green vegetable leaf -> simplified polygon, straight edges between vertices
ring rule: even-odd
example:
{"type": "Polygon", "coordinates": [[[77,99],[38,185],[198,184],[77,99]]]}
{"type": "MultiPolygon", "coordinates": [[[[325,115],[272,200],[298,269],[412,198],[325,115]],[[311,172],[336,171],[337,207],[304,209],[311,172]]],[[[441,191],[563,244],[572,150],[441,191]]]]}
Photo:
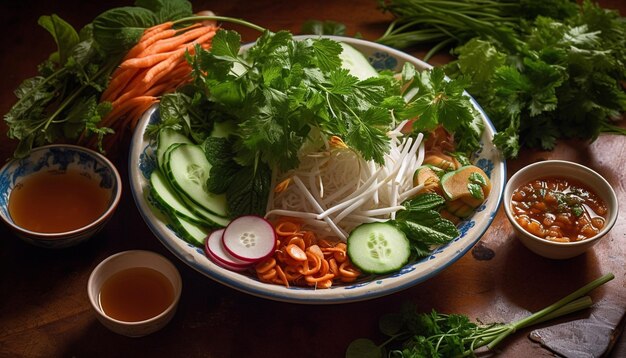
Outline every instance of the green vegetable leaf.
{"type": "Polygon", "coordinates": [[[422,211],[411,213],[406,219],[396,222],[401,230],[406,233],[408,238],[431,245],[438,245],[446,243],[459,236],[459,232],[455,225],[450,221],[441,217],[439,213],[433,210],[428,211],[422,211]]]}
{"type": "Polygon", "coordinates": [[[163,23],[170,20],[174,20],[191,16],[193,15],[192,4],[186,0],[136,0],[134,5],[151,10],[156,16],[158,23],[163,23]]]}
{"type": "Polygon", "coordinates": [[[232,217],[243,215],[254,214],[264,216],[271,183],[271,172],[268,166],[264,164],[260,164],[256,169],[252,166],[242,167],[232,178],[232,180],[226,192],[227,201],[229,208],[229,212],[232,217]]]}
{"type": "Polygon", "coordinates": [[[56,15],[54,14],[50,16],[41,16],[38,21],[39,25],[46,29],[53,37],[57,45],[57,51],[51,54],[51,59],[61,65],[65,64],[73,48],[79,41],[79,36],[75,29],[68,23],[56,15]]]}
{"type": "Polygon", "coordinates": [[[338,55],[342,52],[342,46],[337,42],[326,38],[322,38],[313,42],[312,48],[314,55],[314,63],[316,63],[319,69],[323,71],[331,71],[336,69],[341,66],[341,60],[338,55]]]}
{"type": "Polygon", "coordinates": [[[429,245],[438,245],[446,243],[457,237],[460,233],[454,224],[450,221],[441,217],[437,210],[445,204],[444,198],[436,194],[430,193],[426,193],[418,196],[405,202],[404,205],[406,209],[398,212],[394,222],[407,236],[411,241],[418,256],[423,257],[430,253],[429,245]]]}
{"type": "Polygon", "coordinates": [[[241,38],[239,34],[234,31],[222,30],[218,31],[212,41],[212,48],[210,53],[215,56],[221,59],[229,59],[237,60],[240,47],[241,38]]]}
{"type": "Polygon", "coordinates": [[[428,211],[433,210],[437,210],[442,207],[445,203],[445,199],[441,196],[433,193],[427,193],[416,196],[415,198],[407,200],[403,204],[406,208],[406,210],[398,212],[398,218],[404,218],[412,212],[428,211]]]}
{"type": "Polygon", "coordinates": [[[467,186],[471,196],[475,198],[480,200],[484,200],[484,193],[482,188],[487,185],[487,183],[484,177],[478,173],[475,172],[470,174],[469,179],[468,177],[469,182],[467,186]]]}
{"type": "Polygon", "coordinates": [[[415,92],[406,108],[398,111],[398,115],[403,118],[419,118],[413,124],[413,131],[430,131],[442,124],[446,129],[454,134],[456,140],[459,144],[459,151],[465,151],[470,152],[478,149],[483,128],[482,119],[474,109],[464,91],[467,84],[465,80],[460,78],[455,81],[448,81],[442,68],[435,68],[430,71],[415,72],[410,66],[405,65],[403,69],[403,81],[406,85],[405,92],[415,92]]]}
{"type": "Polygon", "coordinates": [[[150,10],[140,7],[119,7],[105,11],[94,19],[93,24],[93,36],[103,50],[110,54],[118,54],[128,50],[140,39],[145,29],[153,26],[159,23],[159,18],[150,10]]]}

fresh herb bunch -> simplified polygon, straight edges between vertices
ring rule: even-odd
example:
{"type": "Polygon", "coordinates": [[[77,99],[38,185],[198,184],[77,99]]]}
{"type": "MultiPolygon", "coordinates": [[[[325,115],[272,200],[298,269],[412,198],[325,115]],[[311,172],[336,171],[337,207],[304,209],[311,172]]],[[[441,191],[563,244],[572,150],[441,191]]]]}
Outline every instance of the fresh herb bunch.
{"type": "Polygon", "coordinates": [[[516,34],[524,24],[525,20],[531,20],[540,15],[560,19],[574,15],[577,11],[576,5],[569,0],[456,0],[450,1],[428,0],[378,0],[379,8],[384,12],[389,12],[394,15],[395,19],[389,26],[384,34],[377,41],[383,44],[394,47],[401,48],[425,44],[435,44],[425,57],[426,61],[434,54],[447,47],[461,45],[475,37],[488,36],[508,46],[514,46],[516,34]]]}
{"type": "Polygon", "coordinates": [[[591,306],[593,302],[587,294],[594,289],[613,279],[614,275],[609,273],[593,281],[545,308],[521,320],[507,324],[496,323],[485,325],[481,325],[471,322],[467,316],[460,314],[445,314],[434,311],[430,313],[419,313],[413,306],[405,305],[399,313],[393,313],[382,316],[379,322],[379,328],[382,333],[389,337],[386,341],[379,345],[368,339],[362,338],[357,339],[348,346],[346,353],[346,358],[381,358],[386,356],[392,358],[427,358],[475,356],[476,350],[481,347],[492,349],[509,336],[519,330],[536,324],[548,321],[591,306]]]}
{"type": "Polygon", "coordinates": [[[39,75],[25,80],[14,92],[18,100],[4,117],[9,129],[8,138],[20,140],[13,156],[22,157],[29,153],[32,147],[62,141],[75,141],[81,136],[97,135],[100,146],[103,136],[113,132],[108,128],[99,127],[98,123],[111,109],[111,104],[107,102],[100,103],[99,98],[107,86],[110,73],[115,69],[125,52],[137,42],[145,29],[158,23],[192,15],[191,4],[185,0],[137,0],[135,6],[115,8],[105,11],[79,31],[56,15],[40,17],[38,23],[49,32],[57,44],[57,50],[39,66],[39,75]]]}
{"type": "Polygon", "coordinates": [[[439,69],[419,72],[409,63],[403,68],[402,81],[395,80],[391,72],[383,72],[379,76],[360,80],[343,67],[340,55],[342,49],[340,44],[327,38],[295,40],[289,32],[265,32],[249,50],[240,55],[240,35],[233,31],[222,30],[215,35],[211,52],[198,49],[191,59],[195,90],[193,103],[203,103],[211,108],[214,116],[234,121],[238,127],[235,146],[237,163],[244,166],[255,165],[260,162],[267,163],[273,168],[288,169],[298,166],[298,153],[314,128],[326,136],[337,135],[366,159],[381,163],[388,148],[387,132],[396,118],[421,117],[414,126],[414,130],[429,130],[441,123],[452,132],[462,133],[467,138],[464,150],[470,151],[477,148],[482,127],[478,123],[480,119],[467,97],[463,95],[463,83],[459,81],[445,81],[443,71],[439,69]],[[401,93],[401,85],[417,94],[407,103],[401,93]]]}
{"type": "Polygon", "coordinates": [[[622,21],[615,12],[606,11],[586,0],[582,12],[564,22],[545,17],[539,17],[526,28],[515,51],[508,51],[493,41],[475,38],[455,50],[459,58],[445,67],[451,78],[463,77],[469,79],[471,85],[468,90],[483,107],[499,132],[493,142],[509,157],[516,157],[521,147],[553,149],[558,138],[574,138],[594,140],[602,133],[626,134],[626,130],[620,128],[612,123],[626,110],[626,94],[619,83],[626,78],[626,22],[622,21]]]}
{"type": "Polygon", "coordinates": [[[559,138],[574,138],[594,140],[602,133],[626,134],[625,130],[613,124],[626,110],[626,96],[620,82],[626,80],[626,22],[617,12],[604,9],[586,0],[581,5],[563,0],[512,0],[502,1],[480,0],[437,1],[425,0],[394,0],[381,3],[384,8],[398,17],[379,41],[400,48],[418,44],[435,44],[428,56],[447,46],[457,46],[453,52],[458,58],[444,68],[451,79],[465,78],[469,82],[468,90],[483,107],[498,131],[494,139],[496,146],[509,158],[516,157],[521,147],[552,149],[559,138]]]}

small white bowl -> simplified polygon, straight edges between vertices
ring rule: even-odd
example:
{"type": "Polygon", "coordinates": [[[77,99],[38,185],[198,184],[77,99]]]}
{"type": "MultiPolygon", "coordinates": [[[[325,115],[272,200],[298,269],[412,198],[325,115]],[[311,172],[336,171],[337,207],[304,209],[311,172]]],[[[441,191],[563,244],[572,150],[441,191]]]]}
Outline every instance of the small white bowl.
{"type": "Polygon", "coordinates": [[[517,172],[507,181],[503,196],[504,208],[507,217],[514,229],[516,235],[526,247],[537,254],[550,259],[567,259],[580,255],[598,243],[615,224],[618,214],[618,204],[617,197],[611,186],[601,175],[589,168],[573,162],[558,160],[547,160],[528,165],[517,172]],[[531,181],[543,177],[560,177],[574,179],[586,185],[596,193],[604,202],[608,209],[608,215],[604,226],[597,235],[584,240],[573,242],[559,242],[547,240],[531,234],[523,229],[515,219],[511,208],[512,194],[517,188],[531,181]]]}
{"type": "Polygon", "coordinates": [[[177,269],[171,262],[161,255],[150,251],[138,250],[131,250],[115,254],[102,261],[92,272],[88,281],[88,294],[91,304],[97,315],[97,319],[106,327],[116,333],[130,337],[141,337],[156,332],[168,324],[175,314],[182,290],[182,279],[177,269]],[[174,298],[171,304],[160,314],[150,319],[134,322],[128,322],[115,319],[105,314],[100,303],[100,294],[103,284],[113,275],[124,270],[138,267],[144,267],[153,269],[163,274],[170,282],[174,290],[174,298]]]}
{"type": "Polygon", "coordinates": [[[4,165],[0,171],[0,216],[18,237],[31,244],[47,248],[62,248],[76,245],[90,238],[103,228],[113,214],[120,200],[122,191],[122,184],[120,176],[115,166],[103,155],[87,148],[73,145],[59,144],[34,148],[25,158],[14,159],[4,165]],[[71,171],[76,171],[81,175],[98,182],[99,186],[107,191],[108,199],[107,209],[95,220],[86,226],[70,231],[58,233],[42,233],[29,230],[17,225],[11,217],[9,210],[9,201],[12,191],[25,179],[32,175],[44,171],[53,171],[58,174],[65,174],[71,171]]]}

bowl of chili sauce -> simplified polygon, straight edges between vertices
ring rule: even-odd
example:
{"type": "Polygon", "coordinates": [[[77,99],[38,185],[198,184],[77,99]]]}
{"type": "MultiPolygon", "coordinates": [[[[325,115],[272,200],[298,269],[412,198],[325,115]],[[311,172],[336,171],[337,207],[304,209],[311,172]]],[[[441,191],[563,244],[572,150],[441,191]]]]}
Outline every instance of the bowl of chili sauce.
{"type": "Polygon", "coordinates": [[[544,257],[555,259],[565,259],[580,255],[598,243],[614,225],[617,219],[618,207],[617,197],[611,186],[600,174],[589,168],[573,162],[558,160],[548,160],[528,165],[517,172],[509,179],[504,192],[505,212],[515,231],[516,235],[527,248],[544,257]]]}

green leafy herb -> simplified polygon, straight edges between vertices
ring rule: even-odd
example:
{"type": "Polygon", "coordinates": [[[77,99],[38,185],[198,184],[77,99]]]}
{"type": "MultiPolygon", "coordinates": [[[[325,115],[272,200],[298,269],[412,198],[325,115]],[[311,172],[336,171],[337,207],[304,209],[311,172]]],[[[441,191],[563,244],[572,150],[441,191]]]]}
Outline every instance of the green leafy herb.
{"type": "MultiPolygon", "coordinates": [[[[275,33],[264,31],[255,44],[241,52],[239,33],[221,29],[213,39],[211,51],[199,49],[188,60],[192,67],[193,83],[178,93],[164,96],[160,106],[162,121],[156,127],[168,126],[181,127],[199,143],[205,141],[206,152],[216,157],[233,159],[214,161],[207,185],[214,192],[226,192],[231,213],[263,213],[267,199],[259,194],[266,183],[265,169],[284,170],[296,167],[304,144],[316,133],[326,137],[337,135],[366,159],[381,162],[389,147],[387,133],[394,119],[420,117],[415,130],[429,130],[441,124],[460,135],[461,151],[477,150],[482,127],[468,96],[464,95],[461,81],[446,81],[442,70],[418,72],[410,63],[404,67],[402,81],[397,81],[389,71],[362,81],[342,67],[342,46],[338,42],[327,39],[294,40],[290,32],[282,31],[275,33]],[[236,128],[227,142],[207,137],[215,122],[229,121],[236,128]],[[403,85],[418,94],[405,103],[401,90],[403,85]],[[233,181],[219,181],[225,177],[233,177],[233,181]]],[[[428,255],[431,244],[445,242],[458,235],[454,225],[443,220],[435,210],[419,212],[415,208],[412,219],[404,224],[416,239],[414,244],[419,256],[428,255]],[[429,230],[438,234],[429,241],[418,237],[427,235],[429,230]]]]}
{"type": "Polygon", "coordinates": [[[452,47],[457,59],[443,68],[451,78],[468,80],[467,89],[482,106],[498,131],[493,140],[507,158],[516,157],[521,147],[552,149],[560,138],[578,138],[593,141],[602,133],[626,134],[625,130],[613,124],[626,110],[626,95],[621,84],[626,78],[626,21],[615,11],[604,9],[588,0],[579,4],[565,0],[522,0],[500,1],[467,0],[459,1],[400,0],[380,1],[381,8],[397,17],[379,41],[392,46],[402,48],[418,44],[433,44],[428,57],[446,47],[452,47]]]}
{"type": "Polygon", "coordinates": [[[507,324],[496,323],[485,325],[481,325],[471,322],[467,316],[460,314],[445,314],[434,311],[430,313],[418,313],[413,306],[405,305],[399,313],[392,313],[381,317],[379,327],[382,333],[389,337],[386,341],[379,345],[369,339],[361,338],[354,340],[348,347],[346,351],[346,358],[369,357],[375,358],[390,357],[398,358],[439,357],[456,357],[475,356],[475,350],[484,346],[491,350],[510,335],[523,328],[563,316],[576,311],[590,307],[592,302],[587,293],[613,279],[614,275],[609,273],[593,281],[543,309],[527,317],[515,322],[507,324]]]}
{"type": "Polygon", "coordinates": [[[445,199],[439,195],[427,193],[418,196],[405,202],[404,205],[406,209],[398,212],[396,218],[393,222],[398,228],[404,232],[411,242],[418,257],[423,257],[430,254],[432,245],[439,245],[447,243],[459,236],[459,232],[455,225],[450,221],[441,217],[437,210],[445,204],[445,199]]]}
{"type": "Polygon", "coordinates": [[[226,194],[230,215],[234,217],[251,214],[262,216],[266,213],[266,206],[269,195],[271,180],[271,171],[267,165],[260,163],[256,168],[252,166],[247,166],[243,167],[234,174],[231,185],[227,189],[226,194]]]}
{"type": "Polygon", "coordinates": [[[431,131],[438,125],[442,125],[450,132],[454,134],[458,152],[470,153],[479,148],[480,137],[484,128],[482,120],[464,92],[468,84],[462,80],[450,81],[446,79],[444,71],[440,68],[435,68],[430,71],[417,72],[412,64],[406,63],[403,68],[402,75],[403,84],[406,88],[405,93],[414,93],[407,106],[395,112],[401,118],[413,118],[417,117],[420,119],[413,123],[413,130],[420,131],[431,131]]]}
{"type": "Polygon", "coordinates": [[[483,187],[487,186],[487,182],[483,176],[477,173],[473,173],[469,175],[468,191],[470,192],[471,196],[475,198],[480,200],[484,200],[483,187]]]}

